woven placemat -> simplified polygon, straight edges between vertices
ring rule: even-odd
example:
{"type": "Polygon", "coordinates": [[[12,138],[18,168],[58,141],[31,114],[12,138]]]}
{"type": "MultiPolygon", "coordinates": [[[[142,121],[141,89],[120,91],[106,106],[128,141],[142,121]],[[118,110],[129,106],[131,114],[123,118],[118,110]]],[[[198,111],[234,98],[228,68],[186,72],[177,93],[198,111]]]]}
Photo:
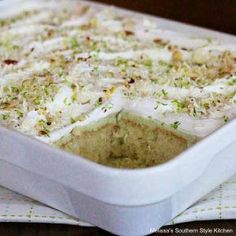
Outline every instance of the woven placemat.
{"type": "MultiPolygon", "coordinates": [[[[0,186],[0,222],[20,222],[47,223],[66,224],[86,226],[92,226],[89,224],[81,221],[67,215],[57,210],[51,208],[43,204],[31,199],[11,191],[0,186]]],[[[210,193],[204,197],[173,220],[170,224],[173,224],[186,222],[203,220],[224,219],[236,219],[236,176],[235,176],[219,186],[214,190],[210,193]]]]}

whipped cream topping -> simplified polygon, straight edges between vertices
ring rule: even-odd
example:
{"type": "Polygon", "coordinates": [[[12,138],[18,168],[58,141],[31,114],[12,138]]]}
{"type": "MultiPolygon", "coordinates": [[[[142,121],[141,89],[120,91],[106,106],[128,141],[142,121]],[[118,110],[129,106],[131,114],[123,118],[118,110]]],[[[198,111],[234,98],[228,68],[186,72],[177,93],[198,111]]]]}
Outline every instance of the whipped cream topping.
{"type": "Polygon", "coordinates": [[[69,4],[65,1],[42,1],[41,5],[33,1],[20,1],[17,5],[6,9],[0,17],[0,124],[12,128],[48,143],[52,143],[69,133],[74,127],[87,125],[123,109],[166,124],[175,129],[203,138],[232,119],[236,118],[236,44],[223,43],[217,39],[189,35],[160,28],[155,21],[146,17],[142,18],[135,15],[123,14],[117,9],[109,7],[101,9],[84,2],[73,1],[69,4]]]}

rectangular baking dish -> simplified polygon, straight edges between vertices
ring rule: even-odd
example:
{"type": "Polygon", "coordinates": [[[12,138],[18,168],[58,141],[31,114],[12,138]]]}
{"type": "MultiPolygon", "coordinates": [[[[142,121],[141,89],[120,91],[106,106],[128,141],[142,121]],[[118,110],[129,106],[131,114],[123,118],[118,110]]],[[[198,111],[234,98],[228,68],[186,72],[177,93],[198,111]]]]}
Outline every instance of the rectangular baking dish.
{"type": "MultiPolygon", "coordinates": [[[[116,234],[123,235],[145,235],[153,232],[172,219],[203,196],[236,173],[236,121],[235,119],[212,134],[167,163],[151,168],[131,170],[106,167],[66,152],[56,149],[45,144],[0,126],[0,185],[37,200],[66,213],[116,234]]],[[[163,19],[145,16],[156,20],[161,27],[191,34],[215,37],[228,42],[236,43],[236,37],[163,19]]],[[[5,3],[0,6],[2,10],[10,5],[5,3]]],[[[123,10],[119,10],[131,14],[140,14],[123,10]]],[[[89,3],[100,7],[104,6],[100,4],[89,3]]],[[[9,1],[11,4],[18,1],[9,1]]]]}

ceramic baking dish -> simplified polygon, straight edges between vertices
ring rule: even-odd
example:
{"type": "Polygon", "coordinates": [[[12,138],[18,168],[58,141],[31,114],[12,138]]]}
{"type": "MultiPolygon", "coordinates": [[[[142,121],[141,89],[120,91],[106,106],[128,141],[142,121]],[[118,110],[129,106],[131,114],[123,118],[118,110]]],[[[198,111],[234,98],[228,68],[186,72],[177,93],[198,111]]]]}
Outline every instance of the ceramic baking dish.
{"type": "MultiPolygon", "coordinates": [[[[151,168],[131,170],[106,167],[66,152],[51,147],[45,144],[0,126],[0,185],[30,197],[87,222],[119,235],[144,235],[153,232],[172,219],[204,195],[236,173],[236,120],[233,120],[209,136],[167,163],[151,168]]],[[[232,36],[170,21],[154,17],[161,27],[194,34],[215,37],[230,42],[236,42],[236,38],[232,36]]],[[[10,5],[6,4],[0,5],[1,10],[10,5]]],[[[98,8],[103,6],[95,4],[98,8]]]]}

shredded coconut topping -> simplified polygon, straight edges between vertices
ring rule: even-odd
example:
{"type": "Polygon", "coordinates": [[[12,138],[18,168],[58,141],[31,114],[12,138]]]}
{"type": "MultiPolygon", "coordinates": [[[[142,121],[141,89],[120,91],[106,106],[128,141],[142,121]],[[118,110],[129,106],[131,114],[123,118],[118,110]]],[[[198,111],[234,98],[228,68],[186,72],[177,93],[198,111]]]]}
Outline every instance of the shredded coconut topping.
{"type": "Polygon", "coordinates": [[[154,21],[133,16],[121,14],[118,10],[110,7],[99,9],[83,2],[49,1],[43,1],[43,4],[29,4],[30,1],[22,1],[21,9],[14,9],[0,17],[0,124],[10,127],[48,142],[53,141],[72,129],[76,125],[82,125],[105,116],[120,109],[124,108],[166,123],[174,129],[179,129],[198,136],[204,137],[221,125],[236,116],[236,45],[223,44],[214,39],[196,37],[159,28],[154,21]]]}

